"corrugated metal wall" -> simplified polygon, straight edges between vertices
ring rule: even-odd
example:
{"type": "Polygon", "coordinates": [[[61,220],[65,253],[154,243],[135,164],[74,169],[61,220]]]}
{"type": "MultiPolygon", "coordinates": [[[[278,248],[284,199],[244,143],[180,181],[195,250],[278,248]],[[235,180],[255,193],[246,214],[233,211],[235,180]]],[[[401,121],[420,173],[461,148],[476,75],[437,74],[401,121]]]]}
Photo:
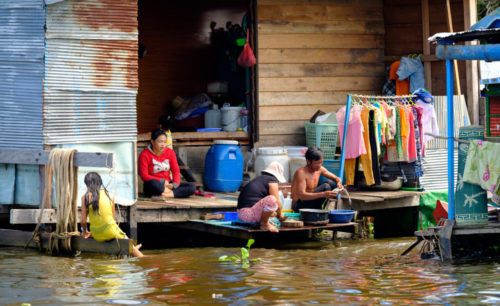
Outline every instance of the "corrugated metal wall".
{"type": "MultiPolygon", "coordinates": [[[[465,126],[470,126],[470,121],[464,95],[454,95],[453,99],[454,111],[454,127],[455,131],[454,136],[458,138],[459,132],[460,127],[465,126]]],[[[434,96],[434,106],[437,118],[439,129],[439,136],[447,136],[447,96],[434,96]]],[[[428,141],[426,145],[426,149],[443,149],[447,148],[447,139],[439,139],[435,138],[435,139],[428,141]]],[[[455,147],[457,144],[455,141],[455,147]]]]}
{"type": "MultiPolygon", "coordinates": [[[[427,191],[438,190],[447,190],[448,186],[448,160],[447,149],[427,149],[426,152],[426,156],[423,160],[424,174],[420,179],[420,183],[427,191]]],[[[455,147],[454,154],[454,181],[455,187],[457,182],[458,156],[458,151],[455,147]]]]}
{"type": "Polygon", "coordinates": [[[43,134],[45,144],[56,144],[71,143],[136,141],[137,134],[136,113],[136,96],[138,88],[138,40],[137,1],[129,0],[105,1],[93,0],[64,1],[49,5],[47,10],[45,85],[44,121],[43,134]]]}
{"type": "Polygon", "coordinates": [[[43,0],[0,0],[0,111],[0,148],[15,148],[42,149],[42,131],[43,77],[44,35],[45,13],[43,0]]]}

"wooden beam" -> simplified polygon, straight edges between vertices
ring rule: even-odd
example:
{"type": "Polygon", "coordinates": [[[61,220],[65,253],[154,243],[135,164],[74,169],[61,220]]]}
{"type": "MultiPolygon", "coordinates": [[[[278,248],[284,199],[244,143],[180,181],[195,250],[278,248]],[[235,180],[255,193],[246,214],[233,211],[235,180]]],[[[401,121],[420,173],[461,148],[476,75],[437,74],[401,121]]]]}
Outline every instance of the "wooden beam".
{"type": "MultiPolygon", "coordinates": [[[[479,125],[480,120],[479,117],[479,89],[478,60],[471,60],[465,61],[466,69],[466,84],[467,106],[471,120],[472,125],[479,125]]],[[[477,12],[476,1],[472,0],[463,0],[464,12],[464,29],[468,29],[477,22],[477,12]]],[[[467,45],[476,45],[477,41],[475,40],[464,43],[467,45]]]]}
{"type": "Polygon", "coordinates": [[[159,209],[155,210],[149,209],[148,210],[138,209],[136,215],[136,219],[138,223],[152,223],[175,222],[180,222],[195,219],[201,219],[201,217],[209,213],[226,210],[228,209],[214,208],[202,208],[200,209],[186,208],[183,209],[179,208],[176,209],[159,209]]]}
{"type": "MultiPolygon", "coordinates": [[[[431,54],[430,49],[430,44],[428,40],[427,40],[430,35],[429,11],[429,0],[422,0],[422,33],[423,51],[425,56],[429,56],[431,54]]],[[[432,82],[431,63],[428,61],[424,61],[424,67],[425,83],[426,89],[432,92],[432,82]]]]}
{"type": "MultiPolygon", "coordinates": [[[[40,217],[41,209],[10,209],[10,224],[37,224],[40,217]]],[[[44,209],[40,223],[57,223],[57,214],[55,209],[44,209]]],[[[80,219],[80,213],[79,215],[79,221],[80,219]]]]}
{"type": "MultiPolygon", "coordinates": [[[[248,139],[248,132],[233,132],[222,131],[218,132],[172,132],[172,138],[174,141],[185,140],[196,140],[219,139],[248,139]]],[[[138,142],[145,141],[149,142],[151,135],[150,133],[139,133],[137,139],[138,142]]]]}
{"type": "MultiPolygon", "coordinates": [[[[10,209],[10,224],[37,224],[42,209],[26,209],[10,209]]],[[[57,221],[57,216],[56,209],[50,208],[45,208],[43,212],[42,218],[40,223],[45,224],[55,224],[57,221]]],[[[119,223],[124,223],[128,222],[128,209],[121,209],[120,213],[116,213],[116,221],[119,223]]],[[[81,212],[82,211],[78,210],[78,223],[81,219],[81,212]]]]}
{"type": "MultiPolygon", "coordinates": [[[[425,63],[426,62],[440,61],[442,59],[440,59],[434,55],[431,54],[427,55],[423,54],[425,55],[421,56],[421,61],[425,63]]],[[[390,62],[400,60],[402,56],[407,56],[407,54],[403,55],[390,55],[384,56],[384,61],[386,62],[390,62]]]]}
{"type": "Polygon", "coordinates": [[[138,236],[138,228],[136,216],[137,209],[137,205],[127,206],[127,215],[128,219],[127,226],[128,237],[131,239],[137,240],[138,236]]]}
{"type": "MultiPolygon", "coordinates": [[[[132,240],[128,239],[120,239],[107,242],[98,242],[91,238],[85,239],[80,236],[73,236],[71,239],[71,245],[74,250],[80,250],[81,252],[100,253],[118,255],[123,255],[127,256],[131,255],[132,245],[132,240]]],[[[32,238],[32,232],[20,231],[21,230],[0,229],[0,245],[18,247],[25,247],[26,243],[32,238]]],[[[41,233],[41,246],[44,251],[48,249],[50,233],[41,233]]],[[[33,241],[26,247],[38,249],[38,245],[33,241]]]]}
{"type": "MultiPolygon", "coordinates": [[[[50,151],[23,149],[0,149],[0,163],[11,164],[23,164],[46,165],[48,162],[50,151]]],[[[104,167],[113,168],[113,153],[103,153],[99,152],[95,153],[81,152],[76,152],[74,156],[74,166],[79,167],[83,166],[94,167],[104,167]]]]}

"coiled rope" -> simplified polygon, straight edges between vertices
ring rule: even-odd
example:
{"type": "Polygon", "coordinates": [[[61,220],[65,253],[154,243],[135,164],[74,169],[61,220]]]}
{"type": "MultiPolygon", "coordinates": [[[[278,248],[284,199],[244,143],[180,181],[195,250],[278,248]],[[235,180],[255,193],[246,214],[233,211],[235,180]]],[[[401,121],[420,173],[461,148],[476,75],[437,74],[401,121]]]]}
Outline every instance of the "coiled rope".
{"type": "Polygon", "coordinates": [[[71,244],[71,237],[81,235],[78,231],[78,219],[77,196],[78,188],[77,184],[78,180],[78,167],[73,166],[73,159],[76,149],[54,149],[50,152],[48,164],[45,169],[45,186],[41,212],[35,229],[32,238],[26,243],[26,247],[36,235],[37,237],[35,240],[41,249],[40,241],[38,232],[44,208],[52,206],[52,176],[54,176],[56,199],[57,222],[55,232],[51,233],[49,240],[49,246],[48,250],[51,254],[58,253],[63,250],[68,253],[72,253],[71,244]]]}

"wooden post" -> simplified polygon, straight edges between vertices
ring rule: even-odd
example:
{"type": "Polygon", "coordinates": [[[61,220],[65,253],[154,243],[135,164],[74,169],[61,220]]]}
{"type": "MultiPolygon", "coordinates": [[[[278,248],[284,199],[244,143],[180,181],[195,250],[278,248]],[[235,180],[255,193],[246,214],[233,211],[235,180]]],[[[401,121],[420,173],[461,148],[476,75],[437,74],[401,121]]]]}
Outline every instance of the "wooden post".
{"type": "MultiPolygon", "coordinates": [[[[466,92],[467,98],[466,100],[470,118],[473,125],[479,125],[480,121],[479,116],[479,85],[478,64],[478,60],[465,60],[466,70],[466,85],[467,83],[466,92]]],[[[470,0],[463,0],[464,10],[464,29],[468,29],[477,22],[477,12],[476,1],[470,0]]],[[[478,41],[469,41],[464,44],[472,45],[476,45],[478,41]]]]}
{"type": "Polygon", "coordinates": [[[137,220],[136,216],[137,208],[137,204],[133,204],[135,205],[129,206],[127,208],[128,217],[127,224],[127,229],[129,238],[134,240],[137,241],[138,235],[137,220]]]}
{"type": "MultiPolygon", "coordinates": [[[[458,64],[456,60],[453,60],[454,70],[454,75],[457,92],[458,95],[461,95],[461,90],[460,81],[459,77],[458,64]]],[[[447,0],[446,1],[447,18],[448,28],[449,32],[453,32],[453,27],[450,2],[451,1],[447,0]]]]}
{"type": "Polygon", "coordinates": [[[452,259],[452,248],[451,241],[453,230],[453,228],[455,224],[455,220],[453,220],[447,219],[442,229],[440,229],[438,233],[439,235],[439,241],[441,248],[441,258],[445,261],[451,261],[452,259]]]}
{"type": "MultiPolygon", "coordinates": [[[[422,6],[421,4],[422,14],[422,18],[423,48],[423,52],[424,56],[430,56],[430,44],[427,39],[430,35],[429,14],[429,4],[428,0],[422,0],[422,6]]],[[[432,82],[431,61],[424,61],[425,86],[428,91],[432,92],[432,82]]]]}

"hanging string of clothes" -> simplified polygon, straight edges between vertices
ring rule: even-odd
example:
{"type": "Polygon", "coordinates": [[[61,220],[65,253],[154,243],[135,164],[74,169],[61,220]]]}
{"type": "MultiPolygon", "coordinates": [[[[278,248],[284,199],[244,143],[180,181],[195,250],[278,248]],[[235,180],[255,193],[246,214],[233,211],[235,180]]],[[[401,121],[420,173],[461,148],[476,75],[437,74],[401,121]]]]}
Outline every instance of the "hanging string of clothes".
{"type": "Polygon", "coordinates": [[[339,132],[347,185],[357,186],[360,184],[369,186],[382,184],[384,161],[397,163],[400,167],[402,177],[406,182],[406,176],[400,163],[408,163],[412,165],[416,178],[422,177],[423,173],[422,159],[425,153],[426,132],[437,134],[437,123],[432,105],[426,112],[423,98],[417,95],[383,96],[360,95],[352,94],[348,96],[349,120],[346,136],[347,141],[343,142],[346,107],[342,107],[336,114],[339,127],[339,132]],[[428,120],[423,119],[428,116],[435,117],[428,120]],[[358,174],[363,172],[363,178],[358,174]]]}

